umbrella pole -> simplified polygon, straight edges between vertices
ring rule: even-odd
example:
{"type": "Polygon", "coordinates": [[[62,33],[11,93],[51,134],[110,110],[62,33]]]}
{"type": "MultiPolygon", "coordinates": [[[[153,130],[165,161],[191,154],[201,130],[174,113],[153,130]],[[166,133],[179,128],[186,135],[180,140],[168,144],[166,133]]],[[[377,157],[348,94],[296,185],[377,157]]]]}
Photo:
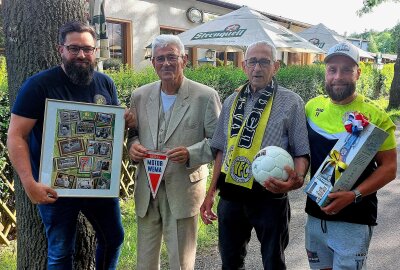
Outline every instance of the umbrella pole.
{"type": "Polygon", "coordinates": [[[239,51],[238,53],[237,51],[237,67],[241,68],[239,67],[241,67],[241,63],[242,63],[244,59],[244,55],[243,51],[239,51]]]}
{"type": "Polygon", "coordinates": [[[227,66],[227,58],[228,54],[227,56],[227,51],[224,51],[224,66],[227,66]]]}
{"type": "Polygon", "coordinates": [[[192,64],[193,68],[199,67],[198,66],[198,54],[197,47],[193,47],[192,50],[192,64]]]}

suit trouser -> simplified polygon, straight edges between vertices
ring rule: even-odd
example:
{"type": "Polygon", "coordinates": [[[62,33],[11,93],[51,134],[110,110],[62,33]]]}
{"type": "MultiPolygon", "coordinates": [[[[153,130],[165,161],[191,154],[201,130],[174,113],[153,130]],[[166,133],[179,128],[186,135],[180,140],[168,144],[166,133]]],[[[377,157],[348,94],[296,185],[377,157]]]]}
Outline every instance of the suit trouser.
{"type": "Polygon", "coordinates": [[[196,250],[198,214],[192,217],[181,219],[176,219],[173,215],[170,209],[165,189],[165,184],[162,180],[155,200],[151,197],[148,210],[144,217],[137,217],[137,222],[138,226],[137,233],[137,270],[156,270],[160,269],[160,256],[161,242],[163,237],[166,244],[169,260],[169,265],[168,269],[175,270],[189,270],[194,269],[196,250]]]}
{"type": "Polygon", "coordinates": [[[219,248],[221,256],[223,270],[232,270],[245,269],[245,257],[247,254],[247,246],[251,237],[251,232],[254,227],[258,239],[261,244],[261,252],[264,270],[282,270],[286,269],[285,262],[284,251],[288,244],[289,236],[289,230],[290,208],[287,196],[285,196],[281,198],[263,198],[255,201],[241,202],[230,201],[220,198],[218,206],[219,242],[219,248]]]}

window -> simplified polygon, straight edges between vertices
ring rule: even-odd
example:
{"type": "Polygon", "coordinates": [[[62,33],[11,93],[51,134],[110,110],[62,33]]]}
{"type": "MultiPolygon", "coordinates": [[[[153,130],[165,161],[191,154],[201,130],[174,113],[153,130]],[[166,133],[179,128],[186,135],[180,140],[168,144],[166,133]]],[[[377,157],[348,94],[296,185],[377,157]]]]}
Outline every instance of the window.
{"type": "Polygon", "coordinates": [[[131,22],[129,21],[116,20],[112,19],[107,19],[107,33],[109,41],[110,59],[106,60],[104,64],[105,69],[109,68],[107,65],[109,64],[111,68],[116,67],[120,64],[132,64],[132,34],[131,22]]]}
{"type": "MultiPolygon", "coordinates": [[[[186,30],[176,28],[161,26],[160,29],[160,34],[168,34],[177,35],[185,31],[186,30]]],[[[189,62],[194,62],[193,61],[193,55],[192,48],[190,48],[186,50],[186,54],[188,55],[189,62]]],[[[190,63],[188,64],[191,65],[190,63]]]]}
{"type": "Polygon", "coordinates": [[[168,34],[177,35],[183,32],[185,31],[181,29],[180,29],[165,27],[160,27],[160,34],[168,34]]]}
{"type": "Polygon", "coordinates": [[[115,23],[107,22],[107,32],[109,40],[110,57],[113,58],[120,59],[122,63],[125,56],[124,53],[125,50],[124,45],[124,40],[125,38],[123,28],[123,24],[119,23],[115,23]]]}

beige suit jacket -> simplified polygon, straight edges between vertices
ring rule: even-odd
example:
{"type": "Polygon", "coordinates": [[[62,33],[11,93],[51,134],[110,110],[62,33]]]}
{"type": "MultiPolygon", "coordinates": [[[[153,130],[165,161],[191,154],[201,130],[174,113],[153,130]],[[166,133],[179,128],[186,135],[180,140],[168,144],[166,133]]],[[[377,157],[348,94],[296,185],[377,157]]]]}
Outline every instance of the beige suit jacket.
{"type": "MultiPolygon", "coordinates": [[[[183,82],[178,91],[164,142],[164,149],[170,149],[180,146],[184,146],[188,149],[190,156],[188,164],[180,164],[169,161],[163,177],[169,204],[172,213],[176,219],[191,217],[199,213],[199,209],[205,197],[206,181],[208,174],[207,164],[214,158],[209,143],[214,132],[218,119],[221,107],[220,99],[217,92],[211,88],[188,79],[184,78],[183,82]]],[[[160,90],[161,82],[158,81],[138,88],[131,95],[131,110],[136,114],[137,128],[129,131],[128,147],[135,143],[139,143],[150,150],[162,150],[157,148],[160,99],[160,90]]],[[[135,203],[136,213],[141,217],[145,217],[149,204],[151,193],[143,163],[140,162],[137,169],[135,188],[135,203]]]]}

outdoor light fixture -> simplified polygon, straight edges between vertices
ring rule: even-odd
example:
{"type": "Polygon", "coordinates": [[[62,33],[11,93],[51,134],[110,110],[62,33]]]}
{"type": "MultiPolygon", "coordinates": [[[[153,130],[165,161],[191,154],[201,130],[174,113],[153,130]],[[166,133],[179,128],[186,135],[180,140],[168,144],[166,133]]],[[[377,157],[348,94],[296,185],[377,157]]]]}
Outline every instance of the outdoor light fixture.
{"type": "Polygon", "coordinates": [[[146,60],[151,58],[152,56],[152,44],[150,43],[149,45],[145,47],[145,55],[144,57],[146,60]]]}

